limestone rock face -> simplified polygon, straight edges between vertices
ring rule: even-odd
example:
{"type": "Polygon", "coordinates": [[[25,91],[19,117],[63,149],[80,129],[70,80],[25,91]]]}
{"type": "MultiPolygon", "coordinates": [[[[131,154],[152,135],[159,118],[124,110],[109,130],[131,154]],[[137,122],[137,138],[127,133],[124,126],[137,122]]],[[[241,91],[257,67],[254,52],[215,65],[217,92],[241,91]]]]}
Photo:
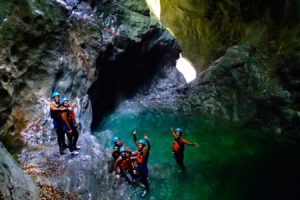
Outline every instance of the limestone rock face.
{"type": "MultiPolygon", "coordinates": [[[[159,112],[166,111],[170,113],[200,114],[204,117],[214,117],[227,120],[240,125],[253,125],[266,128],[277,133],[296,133],[299,128],[299,110],[295,97],[298,93],[294,90],[287,89],[277,78],[273,76],[273,71],[269,68],[266,60],[266,56],[255,47],[248,45],[237,45],[228,49],[225,55],[221,57],[214,62],[193,81],[186,85],[177,74],[167,70],[161,71],[159,76],[153,81],[149,87],[145,88],[133,99],[123,105],[127,107],[132,106],[147,110],[159,112]],[[168,78],[162,75],[168,73],[168,78]]],[[[285,76],[291,76],[290,71],[286,71],[285,76]]],[[[296,82],[287,82],[290,84],[296,84],[296,82]]]]}
{"type": "Polygon", "coordinates": [[[0,199],[10,199],[14,200],[21,199],[34,199],[34,200],[38,199],[39,195],[38,189],[35,184],[28,175],[23,172],[19,167],[15,161],[11,158],[6,150],[0,142],[0,199]]]}
{"type": "MultiPolygon", "coordinates": [[[[123,97],[132,95],[141,85],[145,85],[157,71],[166,65],[173,66],[180,50],[174,38],[158,23],[150,17],[149,12],[144,1],[103,1],[49,0],[39,1],[27,0],[20,2],[6,0],[0,2],[0,48],[0,92],[1,96],[0,107],[0,138],[6,148],[12,153],[20,153],[19,158],[22,169],[31,176],[40,189],[40,196],[46,198],[68,199],[72,198],[91,199],[104,199],[121,198],[126,195],[127,186],[107,188],[113,185],[114,178],[107,173],[110,159],[105,149],[101,147],[90,133],[90,125],[93,120],[96,125],[103,114],[107,114],[123,97]],[[49,104],[51,91],[59,91],[62,97],[68,97],[72,102],[78,102],[76,113],[82,135],[78,141],[82,146],[82,153],[76,158],[72,158],[69,154],[60,158],[58,154],[58,149],[55,132],[52,127],[52,121],[49,114],[49,104]],[[107,103],[99,104],[104,96],[107,103]]],[[[8,157],[8,153],[1,148],[0,153],[8,157]]],[[[11,187],[14,183],[5,183],[3,187],[11,187]]],[[[2,196],[6,197],[7,191],[1,190],[2,196]]],[[[30,191],[33,186],[24,184],[30,191]]],[[[6,170],[11,171],[10,164],[6,170]]],[[[33,198],[33,192],[29,193],[33,198]]]]}
{"type": "Polygon", "coordinates": [[[299,1],[295,0],[288,1],[282,0],[256,0],[252,1],[240,0],[218,0],[214,1],[206,0],[202,1],[188,0],[160,0],[161,13],[160,18],[163,24],[172,30],[179,42],[183,50],[183,55],[191,60],[194,65],[200,70],[207,68],[211,61],[223,55],[229,47],[243,43],[255,44],[271,54],[278,53],[282,53],[288,49],[292,49],[300,44],[296,36],[299,31],[297,25],[300,20],[298,13],[300,6],[299,1]]]}
{"type": "Polygon", "coordinates": [[[292,96],[291,91],[283,86],[273,74],[272,70],[268,66],[265,56],[254,47],[245,45],[230,47],[224,56],[218,59],[191,84],[188,89],[185,97],[182,97],[182,105],[181,109],[191,112],[197,112],[217,116],[222,116],[230,120],[243,124],[255,124],[264,127],[268,127],[273,130],[277,129],[285,133],[294,133],[298,131],[300,118],[297,114],[299,111],[296,102],[292,96]]]}

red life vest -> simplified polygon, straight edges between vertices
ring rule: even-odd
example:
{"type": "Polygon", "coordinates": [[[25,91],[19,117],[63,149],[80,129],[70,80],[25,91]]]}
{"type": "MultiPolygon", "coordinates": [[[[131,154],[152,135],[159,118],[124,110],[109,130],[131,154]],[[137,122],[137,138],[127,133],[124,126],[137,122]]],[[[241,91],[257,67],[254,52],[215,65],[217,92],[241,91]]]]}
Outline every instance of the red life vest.
{"type": "Polygon", "coordinates": [[[128,157],[126,158],[125,159],[121,161],[120,166],[123,170],[127,170],[131,168],[132,168],[132,160],[128,157]]]}
{"type": "Polygon", "coordinates": [[[138,164],[142,164],[143,163],[144,155],[143,156],[144,152],[142,151],[140,152],[139,150],[136,155],[136,160],[138,164]]]}
{"type": "Polygon", "coordinates": [[[182,142],[182,138],[180,137],[175,139],[174,140],[172,146],[173,152],[177,152],[185,150],[184,149],[184,143],[182,142]]]}

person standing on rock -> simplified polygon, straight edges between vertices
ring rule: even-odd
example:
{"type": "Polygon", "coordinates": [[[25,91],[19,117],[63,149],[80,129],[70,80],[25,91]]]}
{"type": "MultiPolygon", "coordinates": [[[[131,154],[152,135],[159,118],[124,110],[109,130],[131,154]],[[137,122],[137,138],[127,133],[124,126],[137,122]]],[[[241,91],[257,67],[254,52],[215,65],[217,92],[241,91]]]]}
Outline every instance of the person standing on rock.
{"type": "Polygon", "coordinates": [[[148,167],[147,165],[151,147],[148,136],[145,132],[144,135],[144,139],[137,141],[136,132],[136,130],[133,131],[133,136],[134,142],[138,148],[137,152],[134,152],[133,155],[135,155],[135,160],[136,158],[138,172],[141,180],[141,182],[145,187],[145,189],[142,194],[142,197],[146,197],[149,191],[148,172],[148,167]]]}
{"type": "Polygon", "coordinates": [[[186,169],[184,163],[183,164],[184,156],[184,151],[185,145],[188,145],[198,147],[198,145],[197,143],[193,143],[186,140],[182,137],[182,129],[180,128],[176,128],[175,132],[172,127],[171,129],[171,132],[174,138],[174,140],[172,146],[174,157],[176,161],[180,168],[181,168],[182,172],[185,172],[186,169]]]}
{"type": "Polygon", "coordinates": [[[64,98],[63,97],[62,102],[63,107],[67,109],[66,111],[62,112],[62,118],[64,122],[64,130],[67,134],[69,150],[73,155],[77,155],[79,153],[75,150],[80,150],[80,147],[76,145],[79,137],[79,133],[77,128],[78,126],[77,122],[76,121],[76,117],[75,113],[74,108],[76,105],[76,104],[73,106],[70,105],[70,101],[66,98],[64,98]]]}
{"type": "Polygon", "coordinates": [[[51,117],[53,120],[53,125],[57,135],[57,140],[59,148],[59,151],[61,155],[65,154],[63,150],[67,148],[67,146],[65,142],[65,133],[63,129],[64,123],[64,122],[61,115],[63,111],[66,111],[66,108],[62,108],[60,102],[60,94],[57,92],[53,92],[51,98],[52,96],[52,99],[50,103],[50,113],[51,117]]]}

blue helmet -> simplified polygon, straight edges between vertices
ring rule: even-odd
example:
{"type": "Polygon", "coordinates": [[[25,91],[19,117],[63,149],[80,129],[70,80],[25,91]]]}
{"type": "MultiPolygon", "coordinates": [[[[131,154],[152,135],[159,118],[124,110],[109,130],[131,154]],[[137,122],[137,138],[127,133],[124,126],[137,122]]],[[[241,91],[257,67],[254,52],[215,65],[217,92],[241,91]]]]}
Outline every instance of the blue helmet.
{"type": "Polygon", "coordinates": [[[120,153],[125,152],[126,152],[126,148],[123,146],[121,147],[120,147],[119,151],[120,153]]]}
{"type": "Polygon", "coordinates": [[[176,132],[181,132],[182,134],[182,128],[176,128],[176,132]]]}
{"type": "Polygon", "coordinates": [[[145,146],[146,145],[146,141],[143,139],[142,139],[137,142],[145,146]]]}
{"type": "Polygon", "coordinates": [[[51,96],[53,98],[57,97],[55,96],[60,96],[60,93],[55,91],[54,91],[51,96]]]}
{"type": "Polygon", "coordinates": [[[65,97],[64,97],[61,102],[62,104],[66,101],[69,101],[69,99],[68,99],[65,97]]]}
{"type": "Polygon", "coordinates": [[[120,138],[116,136],[115,135],[112,139],[113,144],[114,143],[118,140],[120,140],[120,138]]]}

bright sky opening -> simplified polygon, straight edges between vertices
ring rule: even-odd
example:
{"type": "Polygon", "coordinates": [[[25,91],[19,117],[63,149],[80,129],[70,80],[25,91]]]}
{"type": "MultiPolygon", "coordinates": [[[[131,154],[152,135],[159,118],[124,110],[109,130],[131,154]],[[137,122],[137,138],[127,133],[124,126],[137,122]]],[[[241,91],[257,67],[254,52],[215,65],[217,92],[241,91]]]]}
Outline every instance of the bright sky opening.
{"type": "Polygon", "coordinates": [[[188,83],[195,79],[196,77],[196,71],[193,66],[191,62],[187,59],[181,56],[181,54],[180,53],[180,57],[176,62],[176,67],[183,75],[187,83],[188,83]]]}
{"type": "Polygon", "coordinates": [[[146,0],[147,3],[149,8],[150,8],[151,12],[156,16],[159,21],[160,19],[161,8],[160,5],[160,0],[146,0]]]}

